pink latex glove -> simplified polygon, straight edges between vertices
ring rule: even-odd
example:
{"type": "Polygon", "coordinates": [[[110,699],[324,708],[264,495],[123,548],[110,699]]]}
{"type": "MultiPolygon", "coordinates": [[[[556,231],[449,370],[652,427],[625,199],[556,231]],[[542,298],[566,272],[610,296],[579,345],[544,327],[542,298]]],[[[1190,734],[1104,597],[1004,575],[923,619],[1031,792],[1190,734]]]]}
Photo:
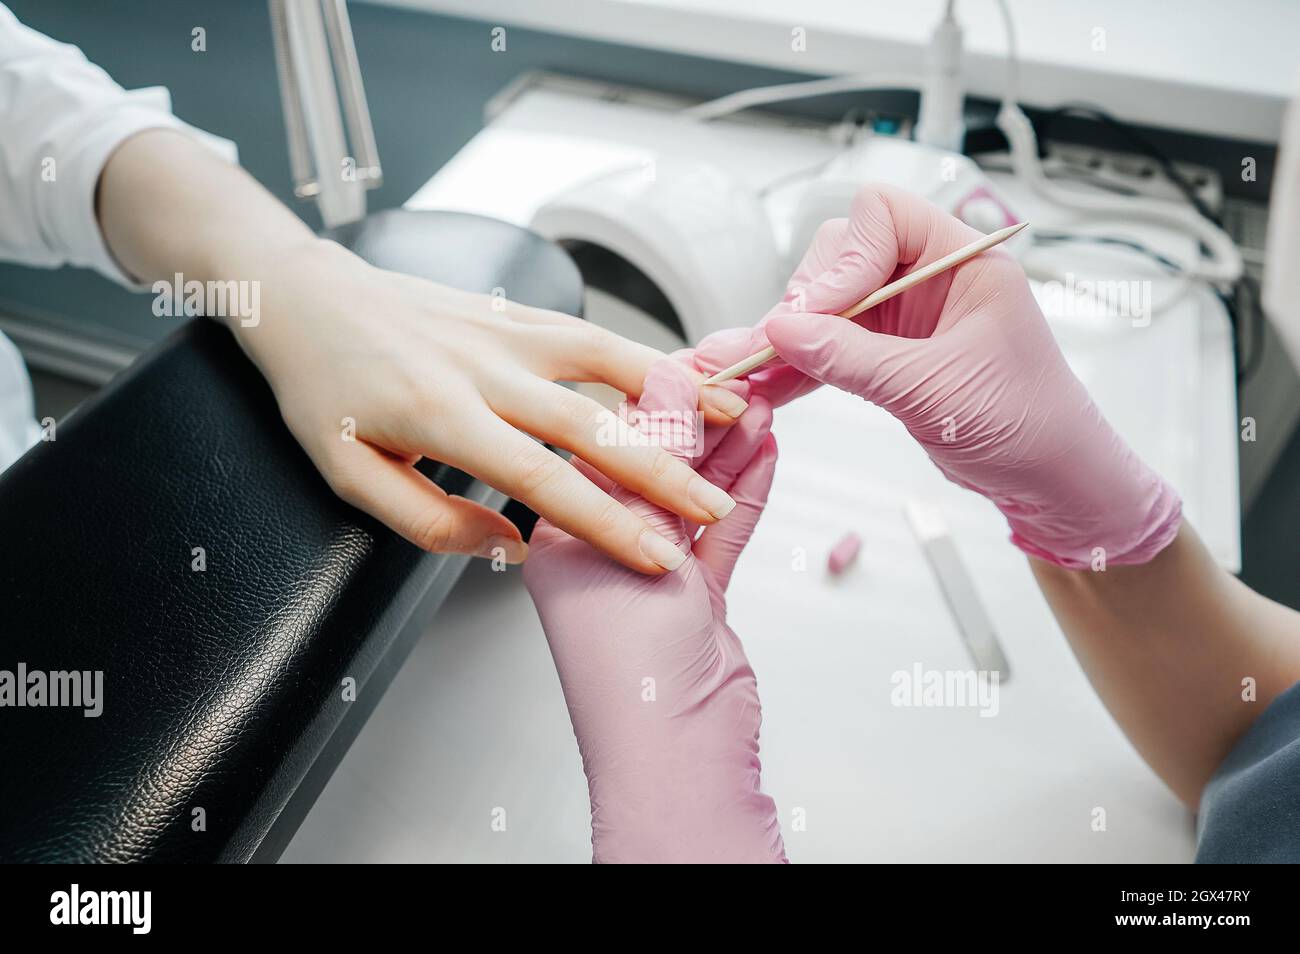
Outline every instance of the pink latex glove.
{"type": "MultiPolygon", "coordinates": [[[[758,742],[761,714],[755,678],[738,637],[726,624],[724,593],[736,562],[766,503],[776,460],[769,405],[760,398],[722,435],[710,434],[711,451],[699,466],[700,473],[731,493],[737,507],[693,541],[693,530],[675,515],[611,484],[588,468],[584,471],[683,551],[683,563],[674,571],[655,578],[631,571],[543,520],[534,529],[523,577],[536,604],[560,678],[588,780],[592,814],[593,860],[598,863],[785,862],[774,801],[761,792],[758,742]]],[[[679,361],[662,360],[651,368],[637,412],[695,423],[698,389],[679,361]]],[[[681,446],[662,444],[680,458],[688,459],[681,446]]],[[[680,445],[692,446],[694,434],[686,434],[680,445]]]]}
{"type": "Polygon", "coordinates": [[[833,315],[880,287],[973,241],[980,234],[919,197],[891,187],[866,187],[855,197],[850,218],[825,222],[790,282],[784,299],[757,328],[719,332],[700,343],[695,362],[712,373],[771,343],[782,359],[750,376],[751,391],[779,405],[823,382],[851,391],[898,417],[948,478],[989,498],[1009,520],[1014,544],[1033,556],[1076,570],[1094,565],[1101,555],[1107,565],[1146,563],[1175,538],[1181,519],[1180,498],[1112,429],[1066,363],[1017,263],[1002,249],[990,250],[850,321],[833,315]]]}

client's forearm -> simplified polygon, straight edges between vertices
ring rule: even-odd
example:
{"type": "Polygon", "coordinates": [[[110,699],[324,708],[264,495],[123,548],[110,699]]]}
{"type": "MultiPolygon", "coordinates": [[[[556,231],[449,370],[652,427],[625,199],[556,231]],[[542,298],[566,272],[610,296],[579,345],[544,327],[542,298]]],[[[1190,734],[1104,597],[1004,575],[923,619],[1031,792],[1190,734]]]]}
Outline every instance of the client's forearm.
{"type": "Polygon", "coordinates": [[[1144,759],[1189,807],[1196,809],[1202,789],[1231,747],[1271,700],[1300,679],[1300,615],[1258,595],[1220,569],[1188,523],[1183,525],[1175,541],[1146,565],[1111,567],[1103,572],[1071,571],[1031,558],[1030,563],[1041,588],[1097,692],[1144,759]]]}
{"type": "Polygon", "coordinates": [[[185,135],[170,129],[148,130],[125,141],[111,156],[101,175],[96,200],[97,213],[108,247],[124,270],[141,281],[170,280],[177,271],[197,281],[240,279],[256,280],[277,264],[276,256],[316,241],[310,229],[241,168],[231,165],[185,135]]]}

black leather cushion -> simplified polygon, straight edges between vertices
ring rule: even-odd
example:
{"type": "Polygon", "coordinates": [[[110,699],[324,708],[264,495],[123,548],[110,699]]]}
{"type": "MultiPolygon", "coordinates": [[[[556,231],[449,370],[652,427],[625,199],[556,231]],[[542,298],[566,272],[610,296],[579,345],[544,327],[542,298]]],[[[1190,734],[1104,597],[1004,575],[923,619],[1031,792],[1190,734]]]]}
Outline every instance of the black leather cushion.
{"type": "MultiPolygon", "coordinates": [[[[463,558],[424,554],[334,497],[285,428],[268,387],[223,328],[200,318],[183,326],[59,427],[56,441],[35,447],[0,478],[0,670],[103,671],[103,713],[95,719],[74,708],[0,708],[0,859],[8,861],[271,861],[278,855],[464,564],[463,558]],[[344,701],[343,682],[350,676],[357,684],[357,702],[344,701]],[[194,547],[206,550],[206,571],[192,570],[194,547]]],[[[582,288],[575,267],[562,252],[531,233],[499,222],[455,213],[387,212],[337,234],[372,261],[480,292],[503,286],[516,301],[580,314],[582,288]]],[[[426,469],[449,492],[500,502],[474,481],[447,468],[426,469]]]]}

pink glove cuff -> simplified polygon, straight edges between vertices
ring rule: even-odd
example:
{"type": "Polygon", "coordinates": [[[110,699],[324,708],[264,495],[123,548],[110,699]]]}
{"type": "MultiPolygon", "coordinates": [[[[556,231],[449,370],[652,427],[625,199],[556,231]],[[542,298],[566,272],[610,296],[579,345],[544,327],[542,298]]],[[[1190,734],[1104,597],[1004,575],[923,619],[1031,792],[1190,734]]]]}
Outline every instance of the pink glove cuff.
{"type": "MultiPolygon", "coordinates": [[[[1028,554],[1071,570],[1102,570],[1111,565],[1139,565],[1150,561],[1174,539],[1181,525],[1182,501],[1174,488],[1142,460],[1109,424],[1083,387],[1062,365],[1060,374],[1048,392],[1065,402],[1061,407],[1070,410],[1050,418],[1040,433],[1033,453],[1009,465],[1005,463],[985,474],[985,493],[1008,519],[1013,544],[1028,554]]],[[[934,451],[935,458],[945,458],[942,450],[934,451]]]]}
{"type": "Polygon", "coordinates": [[[1070,570],[1104,570],[1107,566],[1140,565],[1150,562],[1174,540],[1182,524],[1182,505],[1180,497],[1169,484],[1148,469],[1139,482],[1139,491],[1133,508],[1134,516],[1117,519],[1114,510],[1103,512],[1092,526],[1081,529],[1064,527],[1042,517],[1036,520],[1012,507],[1001,508],[1011,528],[1011,542],[1028,555],[1070,570]]]}

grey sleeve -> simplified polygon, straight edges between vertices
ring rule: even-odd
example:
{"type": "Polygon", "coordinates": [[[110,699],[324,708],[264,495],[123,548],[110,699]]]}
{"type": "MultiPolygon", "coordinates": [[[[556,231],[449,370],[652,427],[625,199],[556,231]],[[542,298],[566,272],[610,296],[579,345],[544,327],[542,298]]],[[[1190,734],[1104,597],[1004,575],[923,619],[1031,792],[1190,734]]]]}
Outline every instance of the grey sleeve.
{"type": "Polygon", "coordinates": [[[1197,863],[1300,863],[1300,683],[1280,695],[1251,727],[1220,766],[1203,793],[1198,820],[1197,863]]]}

